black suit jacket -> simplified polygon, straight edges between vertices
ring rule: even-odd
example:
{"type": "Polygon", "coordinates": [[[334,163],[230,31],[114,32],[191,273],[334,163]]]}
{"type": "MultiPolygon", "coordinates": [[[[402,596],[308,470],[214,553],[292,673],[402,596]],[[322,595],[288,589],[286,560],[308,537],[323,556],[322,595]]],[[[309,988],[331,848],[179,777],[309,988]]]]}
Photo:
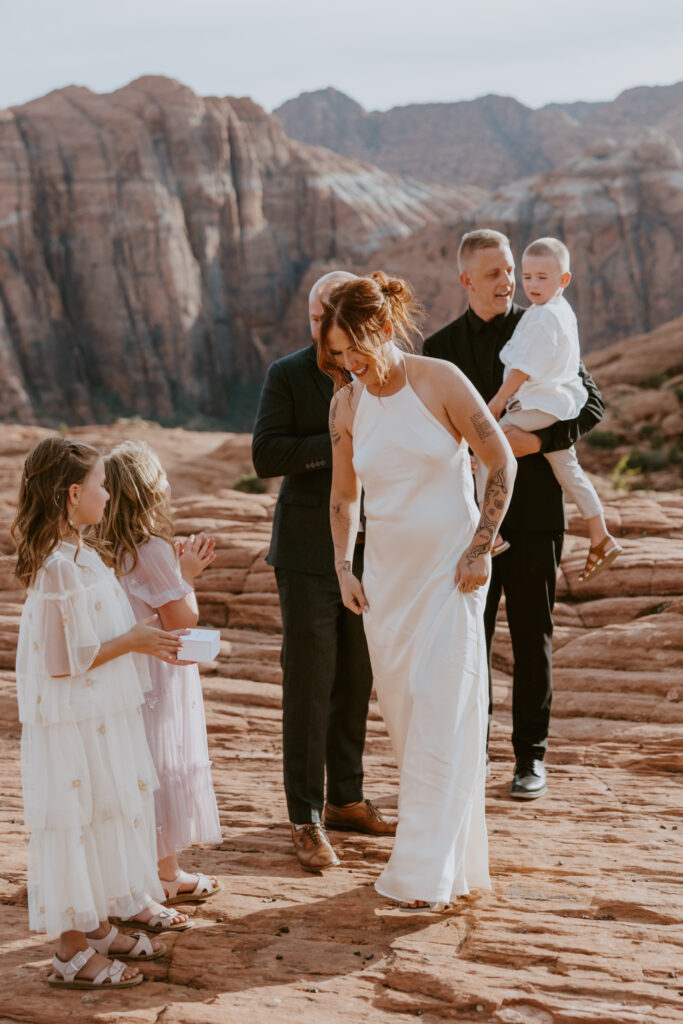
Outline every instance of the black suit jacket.
{"type": "Polygon", "coordinates": [[[330,530],[329,503],[332,475],[332,452],[328,424],[329,408],[333,392],[333,383],[317,366],[315,345],[310,346],[275,361],[268,369],[259,403],[253,437],[252,454],[255,470],[260,478],[283,476],[274,516],[272,538],[267,560],[273,566],[321,575],[334,572],[334,552],[330,530]]]}
{"type": "MultiPolygon", "coordinates": [[[[563,531],[566,527],[563,492],[542,452],[567,449],[599,422],[604,413],[604,404],[599,389],[581,362],[580,373],[589,396],[577,419],[560,422],[534,432],[541,438],[541,452],[520,458],[511,502],[501,530],[548,531],[563,531]]],[[[427,339],[423,348],[424,355],[451,361],[466,375],[487,403],[502,385],[504,365],[496,357],[489,368],[482,368],[474,353],[482,323],[469,309],[463,315],[427,339]]],[[[508,315],[496,319],[497,333],[496,347],[498,353],[509,339],[525,310],[514,304],[508,315]]]]}

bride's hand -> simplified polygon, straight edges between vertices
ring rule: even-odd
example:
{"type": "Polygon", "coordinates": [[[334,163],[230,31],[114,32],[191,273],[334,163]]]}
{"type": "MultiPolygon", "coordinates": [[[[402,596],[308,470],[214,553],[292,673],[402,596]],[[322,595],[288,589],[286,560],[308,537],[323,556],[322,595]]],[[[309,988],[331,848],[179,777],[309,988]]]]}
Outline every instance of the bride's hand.
{"type": "Polygon", "coordinates": [[[350,568],[343,567],[338,572],[338,577],[342,600],[344,606],[356,614],[362,614],[362,612],[367,611],[369,607],[361,582],[352,572],[350,568]]]}
{"type": "Polygon", "coordinates": [[[486,584],[491,572],[491,557],[488,552],[484,552],[478,547],[468,547],[461,557],[456,570],[455,584],[463,593],[472,592],[486,584]]]}

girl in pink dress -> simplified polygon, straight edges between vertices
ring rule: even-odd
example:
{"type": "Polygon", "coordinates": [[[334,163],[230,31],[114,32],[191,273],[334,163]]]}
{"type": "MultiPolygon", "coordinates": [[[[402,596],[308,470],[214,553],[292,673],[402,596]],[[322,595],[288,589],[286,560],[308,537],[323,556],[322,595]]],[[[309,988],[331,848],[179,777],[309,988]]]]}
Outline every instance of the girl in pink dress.
{"type": "MultiPolygon", "coordinates": [[[[168,664],[150,658],[152,684],[142,711],[146,734],[161,786],[155,793],[155,804],[159,877],[169,904],[201,901],[222,889],[215,876],[183,872],[176,857],[182,849],[195,844],[221,843],[222,838],[210,767],[201,684],[197,665],[168,664]]],[[[192,580],[214,559],[214,541],[203,534],[191,538],[183,545],[174,545],[168,482],[157,456],[143,443],[126,442],[116,447],[105,460],[106,485],[111,497],[99,533],[111,546],[111,562],[137,616],[148,617],[157,612],[163,628],[171,630],[195,627],[199,614],[192,580]]]]}

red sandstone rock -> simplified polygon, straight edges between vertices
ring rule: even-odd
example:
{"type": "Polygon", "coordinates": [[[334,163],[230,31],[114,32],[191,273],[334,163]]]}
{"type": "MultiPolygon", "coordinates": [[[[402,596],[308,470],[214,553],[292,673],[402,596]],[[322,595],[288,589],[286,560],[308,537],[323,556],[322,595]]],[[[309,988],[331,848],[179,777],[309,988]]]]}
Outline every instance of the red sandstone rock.
{"type": "MultiPolygon", "coordinates": [[[[274,497],[240,494],[225,487],[244,457],[244,439],[161,430],[143,422],[78,430],[103,449],[127,434],[149,439],[168,466],[182,531],[210,528],[219,539],[217,563],[198,579],[202,616],[210,609],[223,633],[218,661],[202,667],[210,750],[225,842],[218,848],[189,851],[182,863],[218,874],[226,887],[217,897],[189,910],[196,928],[165,937],[168,955],[143,969],[154,982],[121,994],[51,992],[45,983],[51,943],[28,933],[25,900],[27,837],[22,821],[13,658],[22,595],[8,586],[10,562],[6,535],[21,459],[41,430],[9,426],[0,465],[0,524],[5,576],[0,582],[0,799],[4,957],[0,1015],[3,1020],[33,1022],[176,1022],[180,1024],[329,1021],[394,1024],[400,1013],[432,1022],[461,1020],[503,1024],[667,1024],[683,1021],[680,878],[683,693],[683,497],[673,494],[616,494],[606,500],[607,519],[627,550],[611,569],[582,589],[573,580],[587,546],[573,509],[560,580],[555,643],[555,694],[549,754],[549,792],[542,800],[521,806],[506,797],[511,775],[509,649],[501,613],[496,647],[495,704],[487,801],[493,892],[459,899],[452,914],[432,920],[399,915],[370,887],[388,856],[392,840],[332,832],[343,866],[321,878],[301,873],[291,853],[281,781],[279,636],[273,575],[263,561],[274,497]]],[[[369,716],[365,763],[367,793],[388,809],[396,806],[398,778],[386,733],[374,701],[369,716]]]]}
{"type": "MultiPolygon", "coordinates": [[[[491,94],[471,101],[415,104],[369,113],[360,105],[334,88],[305,92],[274,110],[290,137],[311,144],[325,146],[338,153],[369,161],[386,170],[444,184],[467,183],[494,189],[513,180],[542,172],[587,150],[599,158],[611,155],[623,141],[658,128],[678,145],[683,146],[683,82],[667,87],[643,87],[624,91],[613,102],[553,104],[534,110],[511,98],[491,94]]],[[[656,161],[662,149],[643,134],[642,151],[656,161]]]]}
{"type": "MultiPolygon", "coordinates": [[[[11,421],[91,422],[133,412],[167,421],[199,416],[250,423],[251,408],[244,409],[243,386],[261,379],[271,343],[282,343],[281,321],[307,269],[316,263],[364,259],[381,240],[406,234],[429,221],[437,222],[471,204],[481,193],[402,180],[372,167],[288,140],[279,122],[248,99],[200,98],[176,81],[148,75],[107,96],[74,85],[0,114],[0,418],[11,421]]],[[[288,343],[297,348],[299,331],[288,343]]]]}
{"type": "MultiPolygon", "coordinates": [[[[681,171],[683,156],[674,142],[664,140],[656,160],[635,142],[625,143],[606,155],[577,155],[538,175],[502,186],[497,193],[438,228],[430,226],[373,254],[372,265],[409,277],[429,313],[428,332],[435,331],[466,309],[466,294],[457,281],[457,250],[463,232],[484,226],[501,230],[509,237],[519,265],[524,247],[536,237],[551,235],[562,238],[571,250],[573,278],[565,294],[577,314],[583,353],[606,347],[616,340],[651,330],[683,314],[683,293],[675,283],[683,258],[683,196],[681,171]]],[[[517,297],[521,305],[528,305],[520,286],[517,297]]],[[[649,374],[660,373],[655,360],[649,374]]]]}

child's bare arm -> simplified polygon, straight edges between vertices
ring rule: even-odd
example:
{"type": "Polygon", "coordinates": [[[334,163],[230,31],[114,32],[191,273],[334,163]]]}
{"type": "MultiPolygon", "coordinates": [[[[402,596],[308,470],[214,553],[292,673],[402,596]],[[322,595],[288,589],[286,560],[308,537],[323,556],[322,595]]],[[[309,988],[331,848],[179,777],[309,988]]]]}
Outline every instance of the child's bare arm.
{"type": "Polygon", "coordinates": [[[136,653],[151,655],[167,661],[176,662],[179,649],[182,642],[179,635],[151,626],[158,616],[154,615],[146,619],[138,622],[125,633],[116,638],[103,643],[89,668],[95,668],[125,654],[136,653]]]}
{"type": "Polygon", "coordinates": [[[529,374],[517,369],[513,369],[509,373],[498,391],[488,404],[489,409],[496,420],[500,419],[505,409],[507,402],[519,389],[524,382],[529,379],[529,374]]]}
{"type": "Polygon", "coordinates": [[[191,584],[196,577],[215,559],[215,540],[202,532],[197,535],[191,535],[186,542],[177,545],[181,573],[184,579],[191,584]]]}
{"type": "MultiPolygon", "coordinates": [[[[151,655],[176,664],[181,641],[178,635],[151,626],[158,616],[154,615],[147,619],[137,623],[125,633],[109,641],[103,642],[88,669],[93,669],[126,654],[134,652],[151,655]]],[[[65,645],[63,652],[54,652],[52,660],[48,655],[48,671],[57,667],[58,660],[61,655],[60,669],[66,661],[68,665],[68,658],[65,645]]],[[[71,673],[60,671],[49,672],[53,678],[68,678],[71,673]]]]}

